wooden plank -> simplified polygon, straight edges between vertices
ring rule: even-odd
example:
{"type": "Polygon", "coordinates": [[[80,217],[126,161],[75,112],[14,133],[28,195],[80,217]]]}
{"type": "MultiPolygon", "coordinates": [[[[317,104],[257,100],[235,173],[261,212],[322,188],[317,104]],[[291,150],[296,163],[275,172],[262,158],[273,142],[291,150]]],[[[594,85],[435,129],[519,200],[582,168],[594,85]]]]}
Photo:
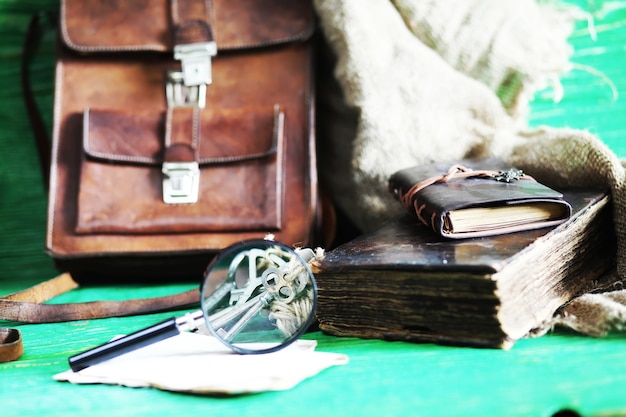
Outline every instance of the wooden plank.
{"type": "MultiPolygon", "coordinates": [[[[26,344],[26,352],[20,361],[0,365],[0,401],[3,405],[2,416],[33,415],[147,416],[158,415],[279,415],[283,416],[358,415],[459,415],[470,416],[503,415],[511,416],[550,415],[562,409],[573,409],[584,415],[626,413],[626,401],[622,388],[626,383],[626,365],[623,359],[626,340],[621,333],[600,340],[560,332],[537,339],[522,340],[510,351],[458,348],[421,344],[337,338],[314,332],[306,337],[319,340],[319,349],[347,354],[351,359],[349,365],[329,369],[289,391],[231,398],[201,397],[175,394],[152,389],[134,389],[110,386],[75,386],[54,381],[52,375],[67,369],[67,357],[117,334],[126,333],[165,318],[167,313],[148,316],[44,325],[20,325],[26,344]]],[[[51,277],[57,273],[43,251],[46,203],[28,123],[21,101],[19,83],[19,52],[29,14],[40,9],[55,10],[59,0],[0,0],[0,203],[0,293],[5,294],[51,277]]],[[[626,9],[620,9],[597,21],[598,41],[591,41],[585,32],[586,22],[581,22],[571,41],[576,48],[574,60],[605,73],[620,93],[615,101],[606,82],[588,72],[576,70],[563,78],[565,97],[560,103],[552,103],[548,92],[540,93],[533,104],[532,123],[587,128],[598,135],[621,156],[626,156],[626,117],[626,87],[624,46],[626,42],[626,9]]],[[[133,287],[83,289],[61,297],[57,301],[86,301],[96,297],[118,299],[140,295],[166,293],[180,287],[164,285],[140,289],[133,287]]],[[[42,53],[33,69],[38,97],[48,111],[52,108],[53,36],[44,41],[42,53]]],[[[626,6],[626,1],[608,2],[596,1],[594,5],[626,6]]],[[[587,0],[576,0],[586,8],[587,0]]],[[[3,326],[16,324],[0,322],[3,326]]]]}

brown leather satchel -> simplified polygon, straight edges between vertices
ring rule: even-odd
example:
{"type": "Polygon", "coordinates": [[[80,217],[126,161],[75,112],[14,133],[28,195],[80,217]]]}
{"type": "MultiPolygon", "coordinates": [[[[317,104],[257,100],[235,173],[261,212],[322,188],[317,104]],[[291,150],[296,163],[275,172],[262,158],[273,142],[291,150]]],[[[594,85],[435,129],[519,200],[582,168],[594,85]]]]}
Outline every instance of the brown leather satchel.
{"type": "Polygon", "coordinates": [[[238,241],[273,234],[276,239],[290,245],[312,245],[319,222],[314,131],[312,49],[315,20],[310,0],[149,0],[118,2],[99,0],[65,0],[61,2],[59,55],[57,60],[49,199],[47,249],[61,269],[78,279],[176,278],[197,279],[215,251],[238,241]]]}

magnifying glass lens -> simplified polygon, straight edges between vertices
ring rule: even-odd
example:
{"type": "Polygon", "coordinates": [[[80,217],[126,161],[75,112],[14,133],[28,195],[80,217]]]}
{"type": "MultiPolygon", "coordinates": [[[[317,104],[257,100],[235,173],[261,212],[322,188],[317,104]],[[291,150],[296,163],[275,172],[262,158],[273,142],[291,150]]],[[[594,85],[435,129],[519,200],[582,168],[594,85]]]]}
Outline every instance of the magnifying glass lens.
{"type": "Polygon", "coordinates": [[[176,318],[172,318],[77,354],[68,359],[71,368],[76,372],[128,352],[177,335],[184,331],[195,331],[204,326],[218,339],[238,353],[268,353],[282,348],[293,342],[308,329],[314,318],[317,296],[317,291],[313,276],[308,266],[308,261],[315,256],[312,250],[306,249],[296,251],[283,244],[269,240],[250,240],[234,245],[222,251],[207,268],[201,290],[201,310],[176,318]]]}
{"type": "Polygon", "coordinates": [[[229,247],[214,259],[207,269],[201,291],[201,306],[207,328],[213,335],[235,351],[241,353],[265,353],[277,350],[293,342],[305,332],[313,320],[316,305],[317,291],[313,276],[306,262],[313,256],[313,252],[307,249],[297,252],[282,243],[269,240],[255,240],[245,242],[229,247]]]}

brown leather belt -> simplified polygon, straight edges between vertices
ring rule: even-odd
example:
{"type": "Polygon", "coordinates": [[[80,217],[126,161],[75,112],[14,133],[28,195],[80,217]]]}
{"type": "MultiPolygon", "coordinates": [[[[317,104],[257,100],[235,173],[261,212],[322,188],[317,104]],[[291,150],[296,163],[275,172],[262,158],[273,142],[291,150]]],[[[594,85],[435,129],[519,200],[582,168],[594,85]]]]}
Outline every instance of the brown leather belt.
{"type": "MultiPolygon", "coordinates": [[[[199,291],[195,289],[167,296],[119,301],[99,301],[63,304],[42,304],[48,300],[78,287],[78,285],[67,272],[54,278],[24,290],[0,297],[0,320],[14,321],[24,323],[52,323],[78,320],[126,316],[151,313],[193,306],[199,303],[199,291]]],[[[19,358],[23,352],[23,345],[20,332],[16,329],[0,328],[0,362],[6,362],[19,358]]]]}

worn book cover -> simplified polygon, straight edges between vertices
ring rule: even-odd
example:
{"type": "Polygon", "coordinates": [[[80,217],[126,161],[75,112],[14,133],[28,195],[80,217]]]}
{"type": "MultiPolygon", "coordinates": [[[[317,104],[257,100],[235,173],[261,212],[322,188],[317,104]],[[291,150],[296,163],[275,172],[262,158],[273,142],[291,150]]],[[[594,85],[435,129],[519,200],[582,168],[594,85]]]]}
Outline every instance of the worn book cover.
{"type": "Polygon", "coordinates": [[[602,278],[614,261],[615,247],[609,195],[599,190],[570,190],[563,193],[565,199],[573,208],[573,214],[568,220],[557,226],[501,235],[459,240],[447,239],[435,233],[409,215],[391,221],[375,232],[361,236],[326,253],[324,258],[313,266],[319,290],[318,319],[322,330],[335,335],[507,348],[551,317],[559,307],[576,296],[602,285],[602,278]]]}
{"type": "Polygon", "coordinates": [[[488,159],[465,160],[458,163],[439,163],[416,166],[398,171],[389,178],[389,189],[407,209],[423,223],[441,235],[450,238],[466,238],[516,232],[556,225],[566,220],[571,214],[571,207],[562,194],[537,181],[531,176],[499,159],[492,158],[488,159]]]}

